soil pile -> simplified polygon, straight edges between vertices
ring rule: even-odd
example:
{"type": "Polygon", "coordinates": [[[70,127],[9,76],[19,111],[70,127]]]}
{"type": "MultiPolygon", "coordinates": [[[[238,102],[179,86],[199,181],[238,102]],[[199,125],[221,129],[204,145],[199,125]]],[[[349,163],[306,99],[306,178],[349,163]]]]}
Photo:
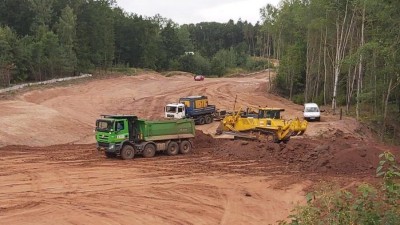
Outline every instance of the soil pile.
{"type": "MultiPolygon", "coordinates": [[[[221,141],[218,139],[214,139],[211,135],[203,133],[203,131],[197,130],[196,129],[195,137],[193,140],[193,144],[196,149],[211,148],[218,146],[221,141]]],[[[222,140],[223,142],[226,140],[222,140]]]]}
{"type": "MultiPolygon", "coordinates": [[[[210,136],[198,131],[194,140],[195,146],[194,154],[209,154],[215,157],[236,160],[252,160],[268,162],[278,162],[283,164],[291,170],[296,171],[341,174],[358,174],[363,173],[374,174],[377,165],[379,161],[379,156],[383,151],[381,147],[375,143],[366,142],[362,140],[346,135],[339,130],[330,138],[316,139],[304,138],[298,139],[294,138],[286,144],[281,143],[279,144],[256,141],[238,140],[230,140],[214,139],[210,136]]],[[[390,149],[394,154],[400,156],[400,149],[390,149]]]]}

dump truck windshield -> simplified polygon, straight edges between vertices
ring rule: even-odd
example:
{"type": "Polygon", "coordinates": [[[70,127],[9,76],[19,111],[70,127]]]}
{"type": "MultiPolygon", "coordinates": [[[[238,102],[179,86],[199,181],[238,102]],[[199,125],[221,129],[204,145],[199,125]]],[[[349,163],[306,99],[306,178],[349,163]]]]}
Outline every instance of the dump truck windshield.
{"type": "Polygon", "coordinates": [[[101,120],[97,120],[96,123],[96,130],[99,131],[106,132],[111,131],[113,123],[110,121],[101,120]]]}
{"type": "Polygon", "coordinates": [[[166,112],[173,113],[175,113],[176,112],[176,108],[178,107],[172,106],[167,106],[166,108],[166,112]]]}

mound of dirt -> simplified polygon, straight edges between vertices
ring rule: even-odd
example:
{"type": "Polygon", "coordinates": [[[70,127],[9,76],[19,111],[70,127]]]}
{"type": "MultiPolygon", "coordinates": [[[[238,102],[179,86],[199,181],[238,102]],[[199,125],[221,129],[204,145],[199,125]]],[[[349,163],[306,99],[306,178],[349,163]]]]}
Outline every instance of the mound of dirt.
{"type": "Polygon", "coordinates": [[[383,152],[378,148],[369,145],[352,138],[349,139],[337,138],[333,140],[313,140],[309,139],[297,140],[292,140],[286,145],[282,145],[280,152],[276,155],[276,159],[282,162],[288,162],[298,166],[298,170],[303,170],[311,172],[331,172],[341,174],[350,174],[363,172],[374,173],[374,172],[379,160],[379,154],[383,152]]]}
{"type": "Polygon", "coordinates": [[[218,139],[214,139],[211,135],[203,133],[203,131],[197,130],[196,129],[195,137],[193,141],[193,144],[196,149],[211,148],[217,145],[219,145],[219,141],[218,139]]]}
{"type": "MultiPolygon", "coordinates": [[[[281,163],[292,171],[298,171],[337,174],[358,174],[363,173],[374,174],[379,161],[379,156],[383,151],[381,147],[377,145],[345,135],[343,132],[337,131],[331,138],[315,139],[306,138],[290,140],[287,144],[280,143],[280,144],[255,141],[239,140],[230,140],[214,139],[209,135],[204,134],[200,131],[196,131],[196,138],[194,139],[195,147],[195,154],[207,153],[214,157],[220,157],[225,159],[240,160],[250,160],[281,163]]],[[[399,148],[390,150],[396,155],[400,156],[399,148]]]]}
{"type": "Polygon", "coordinates": [[[193,77],[194,75],[193,73],[180,71],[169,71],[163,74],[167,77],[178,76],[189,77],[193,77]]]}

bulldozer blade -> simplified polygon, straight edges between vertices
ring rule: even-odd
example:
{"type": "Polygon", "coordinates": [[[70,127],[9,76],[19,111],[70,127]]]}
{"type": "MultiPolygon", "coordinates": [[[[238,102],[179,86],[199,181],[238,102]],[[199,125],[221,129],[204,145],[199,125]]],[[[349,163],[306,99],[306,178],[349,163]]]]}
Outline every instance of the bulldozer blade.
{"type": "Polygon", "coordinates": [[[221,134],[223,135],[230,135],[234,137],[234,139],[245,139],[255,140],[259,139],[255,136],[250,134],[245,134],[245,133],[229,131],[226,131],[221,134]]]}

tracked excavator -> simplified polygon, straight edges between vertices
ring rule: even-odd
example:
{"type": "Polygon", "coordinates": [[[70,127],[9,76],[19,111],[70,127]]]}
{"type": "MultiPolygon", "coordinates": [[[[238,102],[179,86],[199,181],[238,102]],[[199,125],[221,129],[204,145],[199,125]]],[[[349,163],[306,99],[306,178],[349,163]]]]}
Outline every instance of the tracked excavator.
{"type": "Polygon", "coordinates": [[[307,121],[302,121],[298,119],[286,120],[282,119],[281,114],[285,109],[277,108],[259,107],[258,109],[248,108],[244,111],[241,109],[231,115],[227,115],[221,122],[219,127],[217,129],[217,134],[225,134],[232,135],[236,138],[255,139],[278,143],[281,142],[288,142],[292,136],[302,135],[305,131],[307,127],[307,121]]]}

